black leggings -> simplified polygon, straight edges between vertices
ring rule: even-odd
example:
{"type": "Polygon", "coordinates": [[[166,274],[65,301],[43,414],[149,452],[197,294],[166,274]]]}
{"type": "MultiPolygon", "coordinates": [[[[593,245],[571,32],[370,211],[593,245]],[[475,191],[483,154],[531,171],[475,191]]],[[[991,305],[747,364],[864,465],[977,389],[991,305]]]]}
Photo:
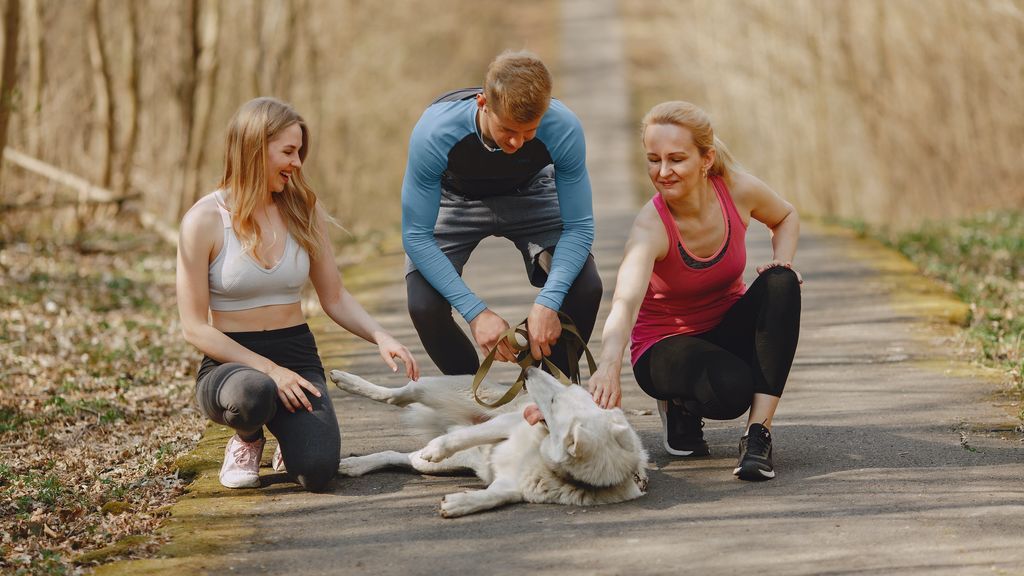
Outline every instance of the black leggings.
{"type": "Polygon", "coordinates": [[[327,389],[325,376],[314,338],[307,324],[270,331],[225,333],[231,338],[245,347],[298,374],[314,385],[322,393],[319,399],[307,391],[306,396],[314,409],[311,413],[302,408],[290,413],[279,400],[275,382],[264,373],[241,363],[220,363],[204,355],[197,377],[196,398],[202,412],[213,421],[241,431],[256,431],[261,437],[264,424],[278,440],[288,474],[307,490],[321,492],[335,475],[340,459],[340,432],[338,422],[327,389]]]}
{"type": "MultiPolygon", "coordinates": [[[[453,317],[451,304],[429,284],[419,271],[413,271],[406,276],[409,314],[426,351],[439,370],[446,375],[475,374],[480,364],[475,343],[460,328],[453,317]]],[[[588,342],[592,333],[601,299],[603,288],[593,257],[589,256],[566,295],[561,310],[572,319],[584,340],[588,342]]],[[[568,360],[563,338],[552,348],[551,361],[565,374],[568,369],[568,360]]],[[[547,277],[538,267],[534,286],[542,286],[547,277]]]]}
{"type": "Polygon", "coordinates": [[[799,283],[795,271],[779,267],[767,270],[754,281],[743,296],[732,306],[718,326],[702,334],[673,336],[660,341],[645,352],[634,365],[634,376],[645,393],[659,400],[680,399],[687,412],[710,419],[723,420],[737,418],[750,407],[753,395],[757,393],[781,397],[791,367],[798,341],[801,303],[799,283]]]}

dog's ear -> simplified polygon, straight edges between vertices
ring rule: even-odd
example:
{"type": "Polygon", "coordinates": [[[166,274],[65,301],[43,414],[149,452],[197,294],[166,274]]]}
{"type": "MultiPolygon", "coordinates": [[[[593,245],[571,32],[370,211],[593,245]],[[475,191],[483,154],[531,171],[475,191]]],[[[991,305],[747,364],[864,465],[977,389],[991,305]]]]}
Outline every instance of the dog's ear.
{"type": "Polygon", "coordinates": [[[573,425],[571,432],[566,437],[566,452],[573,457],[578,457],[586,452],[591,442],[591,435],[581,423],[578,422],[573,425]]]}
{"type": "Polygon", "coordinates": [[[618,423],[613,424],[611,431],[613,437],[619,445],[622,448],[627,451],[634,451],[636,448],[636,442],[635,433],[627,423],[618,423]]]}

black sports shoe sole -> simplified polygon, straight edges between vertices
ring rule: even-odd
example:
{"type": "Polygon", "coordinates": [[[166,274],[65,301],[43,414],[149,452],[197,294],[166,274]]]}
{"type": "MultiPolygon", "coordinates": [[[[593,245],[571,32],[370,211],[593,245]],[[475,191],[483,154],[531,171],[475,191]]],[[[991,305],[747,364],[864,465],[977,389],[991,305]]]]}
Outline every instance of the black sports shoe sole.
{"type": "Polygon", "coordinates": [[[774,470],[765,470],[759,466],[754,462],[746,462],[735,468],[733,474],[742,480],[749,481],[762,481],[775,478],[776,474],[774,470]]]}
{"type": "Polygon", "coordinates": [[[672,448],[668,443],[667,440],[663,440],[663,446],[668,453],[672,455],[686,457],[695,457],[706,456],[710,454],[708,446],[699,447],[692,450],[680,450],[672,448]]]}

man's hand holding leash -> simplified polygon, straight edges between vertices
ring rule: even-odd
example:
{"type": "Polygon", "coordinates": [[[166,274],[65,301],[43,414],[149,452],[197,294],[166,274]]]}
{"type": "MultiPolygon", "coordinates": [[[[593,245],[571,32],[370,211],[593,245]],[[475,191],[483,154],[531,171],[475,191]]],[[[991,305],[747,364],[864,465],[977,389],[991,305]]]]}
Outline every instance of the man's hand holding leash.
{"type": "Polygon", "coordinates": [[[485,309],[469,323],[474,339],[485,356],[496,347],[495,360],[514,363],[516,354],[507,341],[503,339],[499,342],[501,335],[510,329],[510,325],[500,316],[489,309],[485,309]]]}
{"type": "Polygon", "coordinates": [[[558,340],[562,332],[562,324],[557,312],[545,306],[535,303],[532,308],[527,319],[527,324],[531,354],[534,360],[540,360],[551,355],[551,348],[558,340]]]}

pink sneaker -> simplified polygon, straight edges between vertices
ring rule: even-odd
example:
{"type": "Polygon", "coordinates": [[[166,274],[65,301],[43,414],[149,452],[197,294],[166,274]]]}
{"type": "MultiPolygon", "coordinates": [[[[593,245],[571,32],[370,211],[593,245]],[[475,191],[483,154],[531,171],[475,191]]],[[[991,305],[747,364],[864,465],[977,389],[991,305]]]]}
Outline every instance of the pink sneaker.
{"type": "Polygon", "coordinates": [[[280,472],[285,472],[286,469],[281,451],[280,445],[278,445],[273,455],[271,462],[273,470],[280,472]]]}
{"type": "Polygon", "coordinates": [[[252,488],[260,486],[259,473],[259,465],[265,441],[264,437],[251,442],[245,442],[235,435],[229,439],[226,447],[224,460],[219,477],[222,485],[229,488],[252,488]]]}

